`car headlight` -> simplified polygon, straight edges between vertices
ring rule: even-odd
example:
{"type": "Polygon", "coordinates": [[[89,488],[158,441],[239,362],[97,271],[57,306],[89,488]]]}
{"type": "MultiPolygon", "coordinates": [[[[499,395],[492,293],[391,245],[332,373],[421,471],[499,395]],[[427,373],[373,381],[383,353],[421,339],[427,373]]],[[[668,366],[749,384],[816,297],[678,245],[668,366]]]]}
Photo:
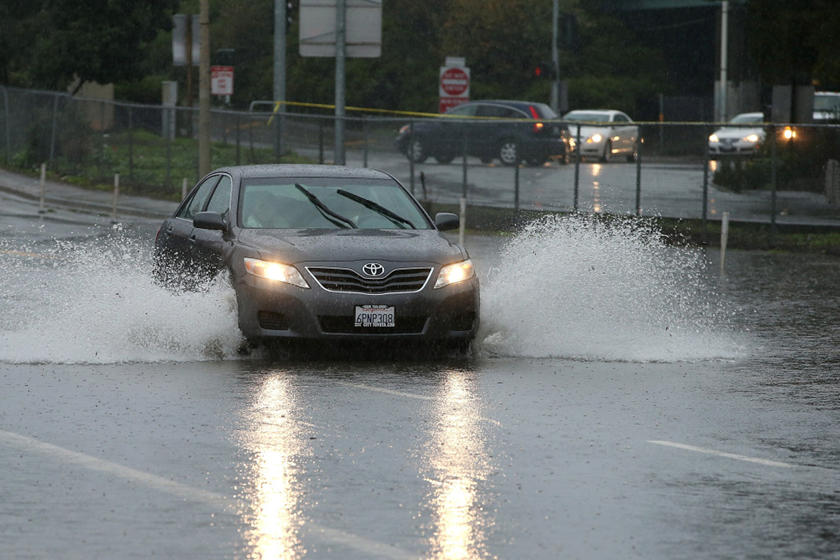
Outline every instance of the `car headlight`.
{"type": "Polygon", "coordinates": [[[267,261],[251,258],[244,258],[244,264],[247,272],[258,277],[281,282],[308,289],[310,287],[301,275],[297,269],[292,266],[281,263],[267,261]]]}
{"type": "Polygon", "coordinates": [[[603,139],[602,135],[597,133],[595,134],[594,134],[588,138],[587,137],[586,143],[600,143],[603,139]]]}
{"type": "Polygon", "coordinates": [[[716,133],[715,135],[714,133],[709,136],[708,140],[713,143],[717,143],[719,142],[719,138],[716,133]]]}
{"type": "Polygon", "coordinates": [[[759,136],[756,134],[751,134],[743,138],[744,141],[749,143],[753,143],[754,144],[759,142],[759,136]]]}
{"type": "Polygon", "coordinates": [[[470,259],[448,265],[441,268],[438,278],[434,287],[435,289],[444,287],[448,285],[458,283],[466,280],[474,276],[474,267],[470,259]]]}

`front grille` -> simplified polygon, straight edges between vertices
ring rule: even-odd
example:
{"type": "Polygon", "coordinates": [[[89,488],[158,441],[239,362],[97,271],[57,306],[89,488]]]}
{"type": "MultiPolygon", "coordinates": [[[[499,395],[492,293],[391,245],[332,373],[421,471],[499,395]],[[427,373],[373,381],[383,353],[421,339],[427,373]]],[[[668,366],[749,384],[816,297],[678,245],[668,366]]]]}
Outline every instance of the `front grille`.
{"type": "Polygon", "coordinates": [[[372,294],[379,294],[420,291],[426,283],[432,271],[431,267],[398,269],[381,278],[366,278],[348,268],[306,267],[307,269],[325,290],[335,292],[346,292],[372,294]]]}
{"type": "Polygon", "coordinates": [[[354,327],[354,318],[351,314],[346,316],[320,316],[319,319],[322,331],[326,333],[353,334],[417,334],[422,333],[427,317],[422,316],[412,317],[408,316],[404,317],[397,317],[395,323],[395,327],[354,327]]]}

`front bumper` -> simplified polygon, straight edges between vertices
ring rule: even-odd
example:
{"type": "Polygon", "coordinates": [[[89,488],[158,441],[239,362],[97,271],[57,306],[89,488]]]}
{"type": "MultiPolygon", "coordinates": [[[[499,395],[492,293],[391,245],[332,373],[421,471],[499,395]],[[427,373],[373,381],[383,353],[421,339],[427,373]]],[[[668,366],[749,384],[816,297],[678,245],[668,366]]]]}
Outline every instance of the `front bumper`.
{"type": "MultiPolygon", "coordinates": [[[[305,276],[311,287],[306,289],[245,274],[234,283],[237,296],[240,330],[247,339],[356,340],[396,339],[426,341],[468,341],[475,337],[479,322],[479,285],[476,277],[438,289],[433,288],[434,281],[428,282],[419,292],[407,293],[373,294],[326,291],[309,276],[305,276]],[[394,306],[395,315],[395,327],[354,327],[355,306],[370,304],[394,306]]],[[[431,277],[436,279],[438,270],[436,265],[431,277]]]]}

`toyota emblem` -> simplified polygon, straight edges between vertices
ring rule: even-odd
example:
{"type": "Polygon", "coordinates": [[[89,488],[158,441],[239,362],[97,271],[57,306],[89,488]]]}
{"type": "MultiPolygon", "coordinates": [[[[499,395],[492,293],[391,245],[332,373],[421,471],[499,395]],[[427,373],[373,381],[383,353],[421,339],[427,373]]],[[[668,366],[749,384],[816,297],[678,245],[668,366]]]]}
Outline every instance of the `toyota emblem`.
{"type": "Polygon", "coordinates": [[[376,277],[382,275],[384,272],[384,266],[378,263],[367,263],[363,265],[362,270],[365,274],[371,277],[376,277]]]}

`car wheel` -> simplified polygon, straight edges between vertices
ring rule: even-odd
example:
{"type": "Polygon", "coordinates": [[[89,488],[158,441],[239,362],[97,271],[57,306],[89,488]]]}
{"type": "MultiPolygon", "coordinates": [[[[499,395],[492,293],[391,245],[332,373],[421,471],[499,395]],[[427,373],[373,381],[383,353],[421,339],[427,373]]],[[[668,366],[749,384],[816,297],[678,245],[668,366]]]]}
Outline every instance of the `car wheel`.
{"type": "Polygon", "coordinates": [[[504,165],[509,166],[513,166],[519,162],[519,153],[518,146],[515,140],[511,139],[507,139],[502,141],[499,147],[499,158],[504,165]]]}
{"type": "Polygon", "coordinates": [[[447,152],[439,154],[434,156],[437,162],[441,164],[448,164],[452,162],[455,156],[455,154],[451,152],[447,152]]]}
{"type": "Polygon", "coordinates": [[[428,158],[428,152],[424,142],[419,138],[413,138],[409,144],[409,148],[407,154],[408,159],[416,163],[422,163],[428,158]]]}
{"type": "Polygon", "coordinates": [[[605,144],[604,151],[600,159],[603,164],[608,162],[612,152],[612,145],[609,139],[605,144]]]}

